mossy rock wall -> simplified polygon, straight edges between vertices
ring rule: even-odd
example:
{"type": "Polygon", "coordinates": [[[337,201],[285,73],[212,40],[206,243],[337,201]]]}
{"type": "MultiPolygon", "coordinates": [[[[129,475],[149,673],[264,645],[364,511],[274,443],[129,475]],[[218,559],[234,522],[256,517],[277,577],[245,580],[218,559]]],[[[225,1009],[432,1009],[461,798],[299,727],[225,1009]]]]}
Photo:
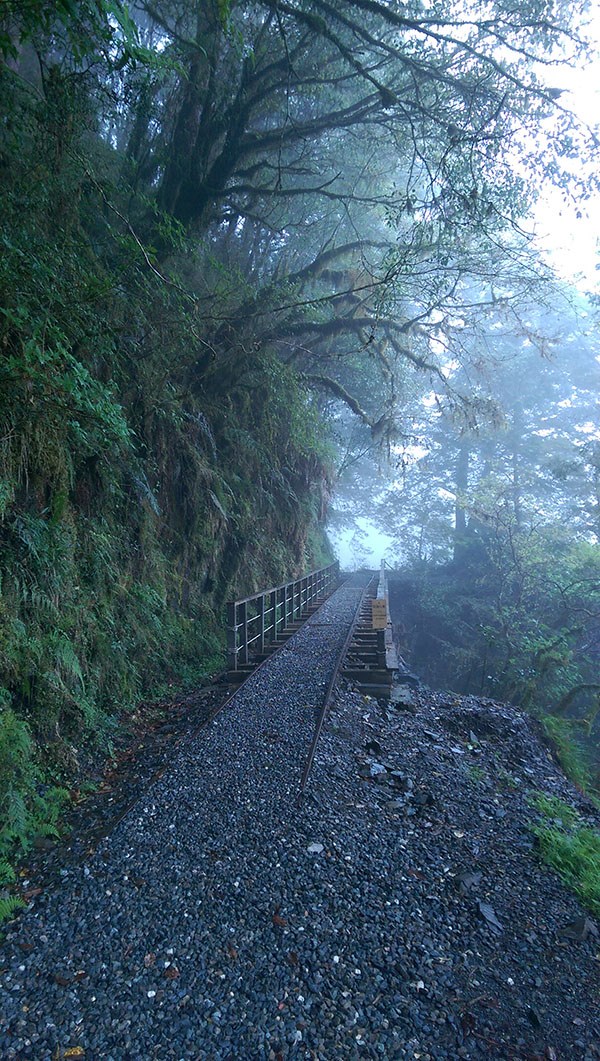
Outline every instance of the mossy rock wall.
{"type": "MultiPolygon", "coordinates": [[[[292,577],[331,559],[322,528],[330,472],[315,410],[301,383],[271,349],[239,343],[233,333],[216,345],[189,284],[190,275],[212,267],[204,250],[175,239],[168,266],[154,267],[132,227],[121,222],[125,207],[114,179],[120,160],[86,132],[83,114],[63,125],[53,120],[57,99],[37,100],[0,71],[0,85],[13,119],[0,130],[0,839],[0,856],[55,817],[54,781],[68,785],[83,747],[108,741],[117,717],[141,698],[159,696],[169,682],[194,682],[223,666],[225,600],[292,577]]],[[[77,101],[66,100],[72,118],[77,101]]]]}

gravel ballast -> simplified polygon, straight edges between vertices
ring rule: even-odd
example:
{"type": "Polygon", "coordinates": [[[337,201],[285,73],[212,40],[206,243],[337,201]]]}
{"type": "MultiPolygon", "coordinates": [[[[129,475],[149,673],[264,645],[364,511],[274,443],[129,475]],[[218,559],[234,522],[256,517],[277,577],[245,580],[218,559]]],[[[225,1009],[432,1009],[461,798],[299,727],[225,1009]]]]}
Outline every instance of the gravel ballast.
{"type": "Polygon", "coordinates": [[[84,865],[64,869],[59,886],[43,895],[8,930],[1,952],[1,1059],[202,1059],[473,1058],[599,1058],[600,1054],[600,941],[594,921],[537,857],[528,825],[534,815],[527,795],[539,789],[571,802],[596,826],[598,814],[581,799],[551,760],[528,719],[505,705],[420,691],[411,693],[412,703],[387,708],[345,687],[339,692],[321,739],[304,802],[296,802],[300,776],[334,656],[343,643],[362,588],[346,583],[269,663],[260,669],[203,732],[180,747],[177,759],[84,865]]]}

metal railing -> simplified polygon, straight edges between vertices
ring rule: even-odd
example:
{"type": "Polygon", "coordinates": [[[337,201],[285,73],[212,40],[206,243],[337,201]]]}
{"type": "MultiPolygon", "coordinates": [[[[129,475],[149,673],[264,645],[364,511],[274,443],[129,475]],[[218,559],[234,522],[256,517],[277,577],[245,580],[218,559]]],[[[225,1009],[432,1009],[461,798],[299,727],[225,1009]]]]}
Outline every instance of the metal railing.
{"type": "Polygon", "coordinates": [[[227,634],[228,670],[236,672],[242,666],[249,663],[252,656],[261,656],[269,644],[275,641],[291,623],[301,620],[310,607],[330,594],[339,581],[339,561],[303,576],[296,580],[237,601],[228,601],[227,606],[227,634]]]}
{"type": "Polygon", "coordinates": [[[385,560],[382,559],[380,565],[380,570],[376,596],[378,599],[387,598],[388,595],[386,569],[385,560]]]}

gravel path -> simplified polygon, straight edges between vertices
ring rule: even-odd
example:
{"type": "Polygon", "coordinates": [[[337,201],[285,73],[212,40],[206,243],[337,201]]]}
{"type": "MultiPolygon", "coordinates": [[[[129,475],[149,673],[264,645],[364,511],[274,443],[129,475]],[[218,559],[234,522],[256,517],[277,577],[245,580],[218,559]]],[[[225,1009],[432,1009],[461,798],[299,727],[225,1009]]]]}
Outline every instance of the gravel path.
{"type": "Polygon", "coordinates": [[[347,584],[307,623],[293,641],[256,674],[208,728],[181,749],[176,762],[84,866],[65,870],[60,888],[42,897],[10,929],[0,955],[3,1026],[0,1031],[1,1059],[174,1059],[252,1061],[259,1059],[449,1058],[596,1059],[600,1056],[600,938],[555,875],[538,864],[527,825],[533,814],[526,798],[530,789],[550,791],[595,817],[552,763],[527,719],[504,706],[421,691],[407,708],[387,709],[346,689],[340,693],[325,730],[302,808],[295,803],[298,783],[334,647],[342,644],[360,590],[347,584]]]}

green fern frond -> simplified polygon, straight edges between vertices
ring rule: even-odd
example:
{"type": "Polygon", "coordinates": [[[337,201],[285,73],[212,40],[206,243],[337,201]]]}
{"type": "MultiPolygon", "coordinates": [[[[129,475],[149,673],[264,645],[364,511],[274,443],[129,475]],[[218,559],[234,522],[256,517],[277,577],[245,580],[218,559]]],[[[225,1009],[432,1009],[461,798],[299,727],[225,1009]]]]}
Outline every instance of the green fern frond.
{"type": "Polygon", "coordinates": [[[77,679],[83,688],[84,682],[83,675],[80,663],[79,658],[72,643],[69,638],[63,635],[58,638],[56,642],[55,653],[56,663],[66,672],[77,679]]]}
{"type": "Polygon", "coordinates": [[[22,899],[16,896],[9,896],[4,898],[0,897],[0,924],[12,920],[17,911],[25,908],[26,904],[22,899]]]}
{"type": "Polygon", "coordinates": [[[6,885],[14,882],[16,878],[15,872],[12,866],[4,859],[0,859],[0,886],[6,885]]]}
{"type": "Polygon", "coordinates": [[[28,821],[29,815],[21,792],[13,790],[9,790],[8,795],[6,819],[6,832],[21,843],[22,848],[26,848],[26,838],[28,830],[28,821]]]}

